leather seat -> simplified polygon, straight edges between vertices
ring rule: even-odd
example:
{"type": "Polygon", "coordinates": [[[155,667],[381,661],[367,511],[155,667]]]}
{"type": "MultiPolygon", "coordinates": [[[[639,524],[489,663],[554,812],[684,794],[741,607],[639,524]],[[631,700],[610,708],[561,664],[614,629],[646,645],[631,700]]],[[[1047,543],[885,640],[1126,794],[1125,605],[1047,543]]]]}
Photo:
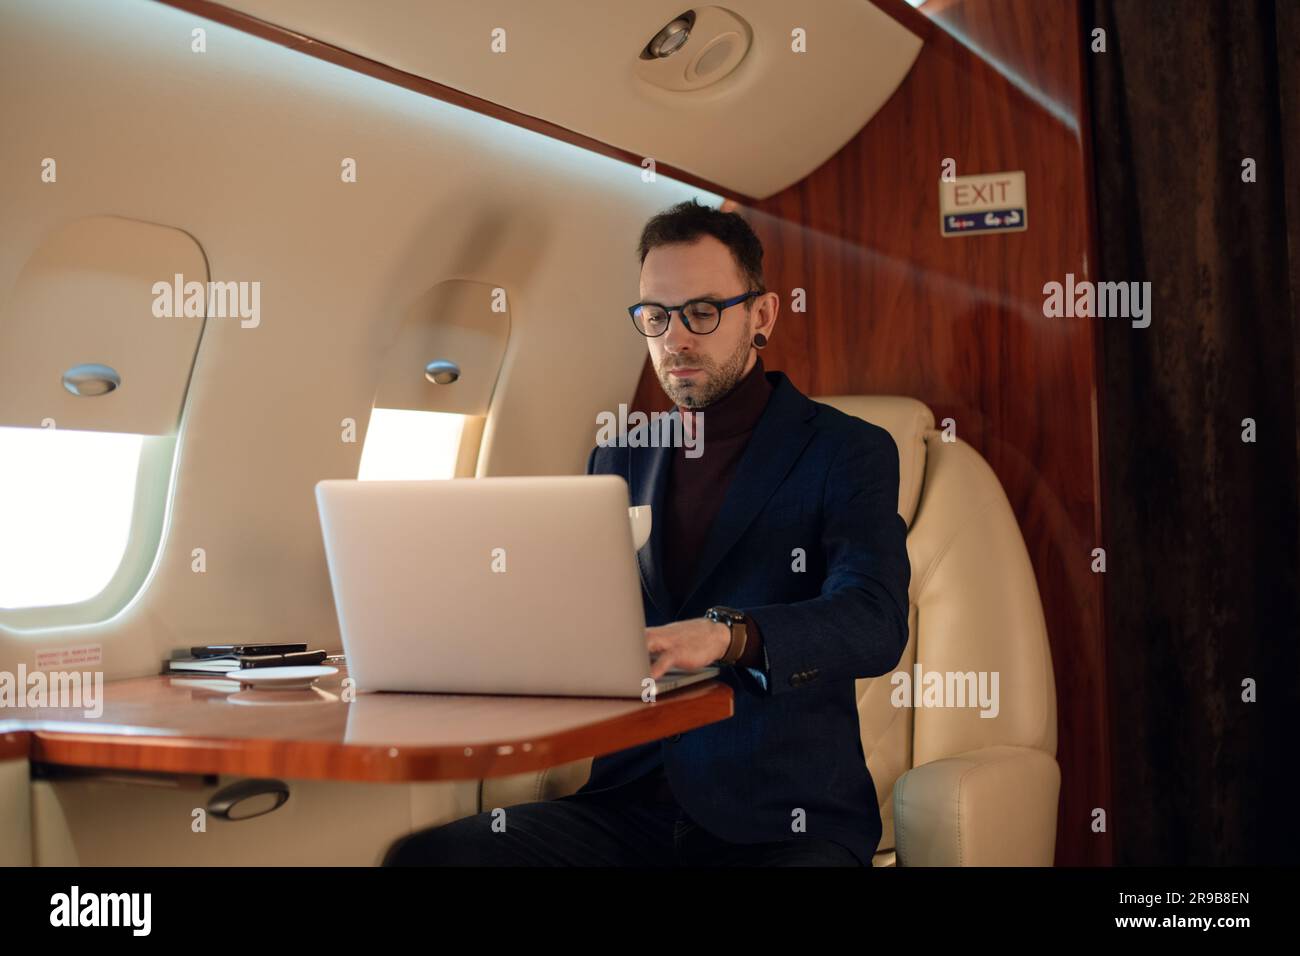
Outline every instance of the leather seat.
{"type": "MultiPolygon", "coordinates": [[[[1056,706],[1053,670],[1040,598],[1023,539],[1002,487],[986,462],[961,439],[945,440],[927,407],[915,399],[883,396],[834,396],[815,399],[888,429],[900,450],[899,512],[908,525],[908,549],[911,565],[909,643],[894,673],[857,682],[863,752],[876,786],[884,830],[874,864],[914,866],[1053,865],[1060,776],[1056,759],[1056,706]],[[919,663],[923,688],[926,674],[986,676],[988,688],[997,688],[996,716],[981,716],[980,706],[930,706],[923,694],[909,706],[895,706],[897,673],[914,680],[919,663]]],[[[587,759],[540,772],[483,780],[480,805],[483,810],[558,797],[577,790],[588,777],[591,761],[587,759]]]]}

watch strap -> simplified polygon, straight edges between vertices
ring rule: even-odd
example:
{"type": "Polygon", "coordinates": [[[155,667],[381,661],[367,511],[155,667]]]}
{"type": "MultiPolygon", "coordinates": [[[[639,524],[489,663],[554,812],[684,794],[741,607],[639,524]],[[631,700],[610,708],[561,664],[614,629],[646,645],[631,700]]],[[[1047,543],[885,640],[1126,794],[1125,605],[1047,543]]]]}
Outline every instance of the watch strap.
{"type": "Polygon", "coordinates": [[[722,657],[718,659],[718,663],[725,664],[735,664],[743,657],[748,641],[748,622],[747,617],[744,613],[727,608],[710,608],[706,614],[709,619],[727,625],[730,632],[730,645],[722,657]]]}

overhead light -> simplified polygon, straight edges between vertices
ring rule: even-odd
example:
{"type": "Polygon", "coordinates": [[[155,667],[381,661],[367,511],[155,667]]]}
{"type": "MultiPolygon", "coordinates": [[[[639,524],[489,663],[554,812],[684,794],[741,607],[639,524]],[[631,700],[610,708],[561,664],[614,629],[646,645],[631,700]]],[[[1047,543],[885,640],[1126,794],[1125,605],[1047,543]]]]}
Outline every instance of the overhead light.
{"type": "Polygon", "coordinates": [[[659,31],[644,49],[641,55],[641,59],[662,59],[670,56],[679,50],[688,40],[695,20],[695,11],[689,11],[677,17],[659,31]]]}
{"type": "Polygon", "coordinates": [[[98,396],[112,392],[121,384],[120,375],[111,367],[96,362],[74,366],[66,371],[61,380],[66,390],[75,395],[86,397],[98,396]]]}
{"type": "Polygon", "coordinates": [[[457,364],[448,360],[433,360],[426,365],[425,372],[426,380],[436,384],[450,384],[456,382],[460,375],[460,370],[457,364]]]}
{"type": "Polygon", "coordinates": [[[695,91],[718,84],[732,74],[745,58],[752,44],[753,32],[748,23],[731,11],[717,6],[703,5],[680,15],[659,31],[641,53],[635,67],[636,74],[643,82],[662,89],[677,92],[695,91]]]}

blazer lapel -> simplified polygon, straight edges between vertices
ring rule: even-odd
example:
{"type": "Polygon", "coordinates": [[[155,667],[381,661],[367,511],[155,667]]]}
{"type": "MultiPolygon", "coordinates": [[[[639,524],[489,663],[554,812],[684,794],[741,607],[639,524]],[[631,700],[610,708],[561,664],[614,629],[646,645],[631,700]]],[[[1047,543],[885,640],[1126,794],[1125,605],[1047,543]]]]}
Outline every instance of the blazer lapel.
{"type": "MultiPolygon", "coordinates": [[[[795,388],[782,372],[767,373],[775,388],[738,464],[719,512],[708,534],[695,566],[691,583],[680,608],[674,608],[668,620],[676,620],[677,613],[689,604],[701,586],[735,544],[782,482],[814,434],[814,428],[807,423],[816,413],[816,405],[795,388]]],[[[662,608],[671,604],[665,592],[663,604],[655,603],[662,608]]]]}

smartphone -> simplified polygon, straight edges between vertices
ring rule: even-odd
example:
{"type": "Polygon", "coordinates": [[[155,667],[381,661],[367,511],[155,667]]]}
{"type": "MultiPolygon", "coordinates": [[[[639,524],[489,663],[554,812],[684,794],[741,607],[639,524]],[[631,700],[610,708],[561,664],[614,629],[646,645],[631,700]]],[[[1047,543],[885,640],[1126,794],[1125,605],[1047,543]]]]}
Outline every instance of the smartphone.
{"type": "Polygon", "coordinates": [[[306,651],[308,646],[306,642],[295,642],[291,643],[220,644],[191,647],[191,655],[196,658],[207,658],[237,656],[251,656],[292,653],[306,651]]]}
{"type": "Polygon", "coordinates": [[[285,654],[272,654],[256,656],[240,656],[240,669],[246,669],[264,667],[291,666],[309,666],[322,664],[328,653],[322,649],[315,651],[292,652],[285,654]]]}

